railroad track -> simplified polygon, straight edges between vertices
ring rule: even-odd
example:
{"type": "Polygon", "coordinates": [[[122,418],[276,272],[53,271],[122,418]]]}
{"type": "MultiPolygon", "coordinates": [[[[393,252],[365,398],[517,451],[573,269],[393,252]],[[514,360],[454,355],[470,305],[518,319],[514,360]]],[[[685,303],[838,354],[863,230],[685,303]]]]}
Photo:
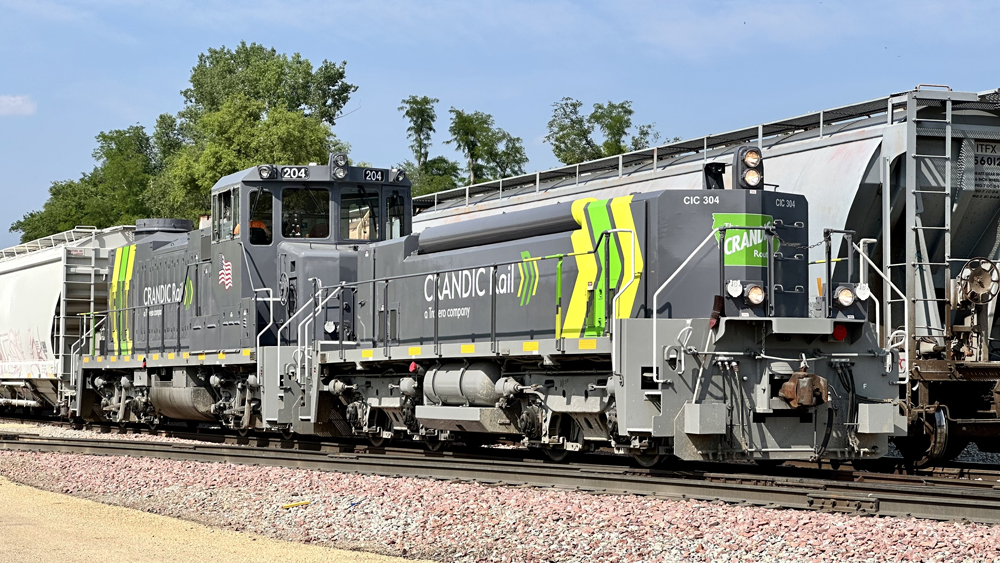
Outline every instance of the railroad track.
{"type": "MultiPolygon", "coordinates": [[[[755,466],[730,464],[681,464],[667,469],[638,469],[613,456],[591,456],[583,462],[559,464],[534,458],[526,450],[490,450],[486,455],[465,450],[434,452],[404,448],[376,448],[308,441],[241,438],[244,444],[155,442],[113,439],[49,438],[31,434],[0,434],[0,448],[8,450],[144,457],[175,460],[273,466],[376,475],[476,482],[491,486],[529,486],[582,491],[597,494],[640,495],[671,499],[690,499],[791,509],[829,511],[866,515],[905,516],[942,520],[961,520],[985,523],[1000,523],[1000,489],[996,472],[989,478],[962,478],[928,475],[910,475],[786,467],[771,468],[767,474],[755,466]]],[[[197,434],[201,439],[230,440],[230,436],[197,434]]],[[[186,437],[187,432],[169,432],[176,437],[186,437]]]]}

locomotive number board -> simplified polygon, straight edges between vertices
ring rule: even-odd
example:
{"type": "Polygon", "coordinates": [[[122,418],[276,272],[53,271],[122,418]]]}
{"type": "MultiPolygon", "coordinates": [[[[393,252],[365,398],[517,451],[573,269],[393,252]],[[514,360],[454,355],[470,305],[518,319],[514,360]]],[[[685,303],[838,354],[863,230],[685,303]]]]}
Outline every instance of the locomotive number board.
{"type": "Polygon", "coordinates": [[[280,168],[280,178],[287,180],[295,180],[308,179],[309,175],[309,168],[306,166],[289,166],[280,168]]]}
{"type": "Polygon", "coordinates": [[[385,181],[385,177],[386,175],[384,170],[376,169],[364,169],[364,181],[369,182],[381,182],[385,181]]]}

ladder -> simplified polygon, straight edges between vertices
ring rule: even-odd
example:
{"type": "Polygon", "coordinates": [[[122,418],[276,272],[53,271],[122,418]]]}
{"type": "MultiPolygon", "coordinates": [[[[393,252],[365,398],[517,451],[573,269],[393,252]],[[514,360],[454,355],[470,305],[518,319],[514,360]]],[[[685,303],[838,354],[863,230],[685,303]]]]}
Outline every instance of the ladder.
{"type": "MultiPolygon", "coordinates": [[[[952,240],[954,201],[953,171],[956,163],[953,151],[953,104],[974,101],[968,94],[953,92],[950,88],[930,89],[922,85],[895,100],[901,106],[905,105],[905,174],[901,195],[904,203],[903,220],[906,227],[903,248],[903,259],[895,263],[888,259],[888,252],[884,255],[886,275],[902,273],[908,307],[905,320],[906,336],[914,345],[910,347],[904,368],[911,370],[920,348],[915,341],[919,339],[944,346],[949,336],[950,312],[947,295],[954,263],[965,262],[967,258],[954,258],[952,240]],[[938,297],[935,279],[944,281],[944,297],[938,297]],[[930,149],[934,138],[943,139],[943,150],[930,149]]],[[[886,299],[885,334],[892,333],[893,315],[902,303],[903,299],[886,299]]],[[[888,158],[883,155],[883,206],[887,206],[890,183],[888,158]]],[[[889,214],[883,211],[883,236],[891,249],[889,214]]]]}

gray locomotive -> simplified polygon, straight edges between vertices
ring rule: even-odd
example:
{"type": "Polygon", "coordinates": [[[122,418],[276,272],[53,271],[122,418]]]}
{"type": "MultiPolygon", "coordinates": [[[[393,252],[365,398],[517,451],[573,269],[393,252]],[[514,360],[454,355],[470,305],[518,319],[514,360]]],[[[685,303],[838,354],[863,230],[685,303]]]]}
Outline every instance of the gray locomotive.
{"type": "Polygon", "coordinates": [[[109,256],[108,311],[89,315],[67,395],[70,414],[89,419],[156,424],[168,420],[219,425],[242,432],[267,431],[337,437],[365,437],[377,445],[392,439],[421,441],[433,449],[455,439],[468,443],[512,441],[539,448],[557,460],[569,452],[608,448],[651,465],[667,455],[694,460],[858,459],[882,456],[891,436],[905,434],[907,424],[899,406],[898,352],[880,347],[852,282],[833,283],[828,267],[822,302],[810,302],[807,289],[808,206],[804,196],[764,190],[761,152],[746,144],[733,152],[732,189],[720,189],[719,167],[706,168],[705,189],[663,190],[599,200],[590,198],[435,226],[413,234],[410,185],[404,171],[349,166],[346,154],[332,155],[327,165],[291,166],[263,165],[225,177],[212,188],[211,226],[187,232],[166,221],[109,256]]]}

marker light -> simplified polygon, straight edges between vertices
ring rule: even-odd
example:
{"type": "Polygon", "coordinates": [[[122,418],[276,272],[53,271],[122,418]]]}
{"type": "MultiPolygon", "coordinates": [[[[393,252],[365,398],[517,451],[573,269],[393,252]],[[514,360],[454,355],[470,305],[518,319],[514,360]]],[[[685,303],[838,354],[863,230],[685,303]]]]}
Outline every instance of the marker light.
{"type": "Polygon", "coordinates": [[[839,305],[844,308],[849,307],[854,304],[856,296],[853,290],[848,287],[839,287],[836,292],[836,300],[839,305]]]}
{"type": "Polygon", "coordinates": [[[756,306],[764,302],[766,294],[761,286],[757,285],[750,285],[746,291],[746,298],[749,303],[756,306]]]}
{"type": "Polygon", "coordinates": [[[273,167],[269,165],[263,165],[258,167],[258,171],[259,175],[262,180],[266,180],[271,179],[275,176],[273,167]]]}
{"type": "Polygon", "coordinates": [[[334,178],[338,180],[343,180],[347,175],[347,170],[344,168],[335,168],[333,172],[334,178]]]}
{"type": "Polygon", "coordinates": [[[726,291],[733,299],[743,294],[743,286],[740,280],[733,279],[726,283],[726,291]]]}
{"type": "Polygon", "coordinates": [[[871,296],[870,286],[866,283],[859,283],[856,287],[856,296],[858,300],[864,301],[868,300],[871,296]]]}
{"type": "Polygon", "coordinates": [[[834,329],[832,334],[833,338],[837,341],[843,341],[847,338],[848,332],[846,326],[842,324],[835,324],[834,329]]]}

